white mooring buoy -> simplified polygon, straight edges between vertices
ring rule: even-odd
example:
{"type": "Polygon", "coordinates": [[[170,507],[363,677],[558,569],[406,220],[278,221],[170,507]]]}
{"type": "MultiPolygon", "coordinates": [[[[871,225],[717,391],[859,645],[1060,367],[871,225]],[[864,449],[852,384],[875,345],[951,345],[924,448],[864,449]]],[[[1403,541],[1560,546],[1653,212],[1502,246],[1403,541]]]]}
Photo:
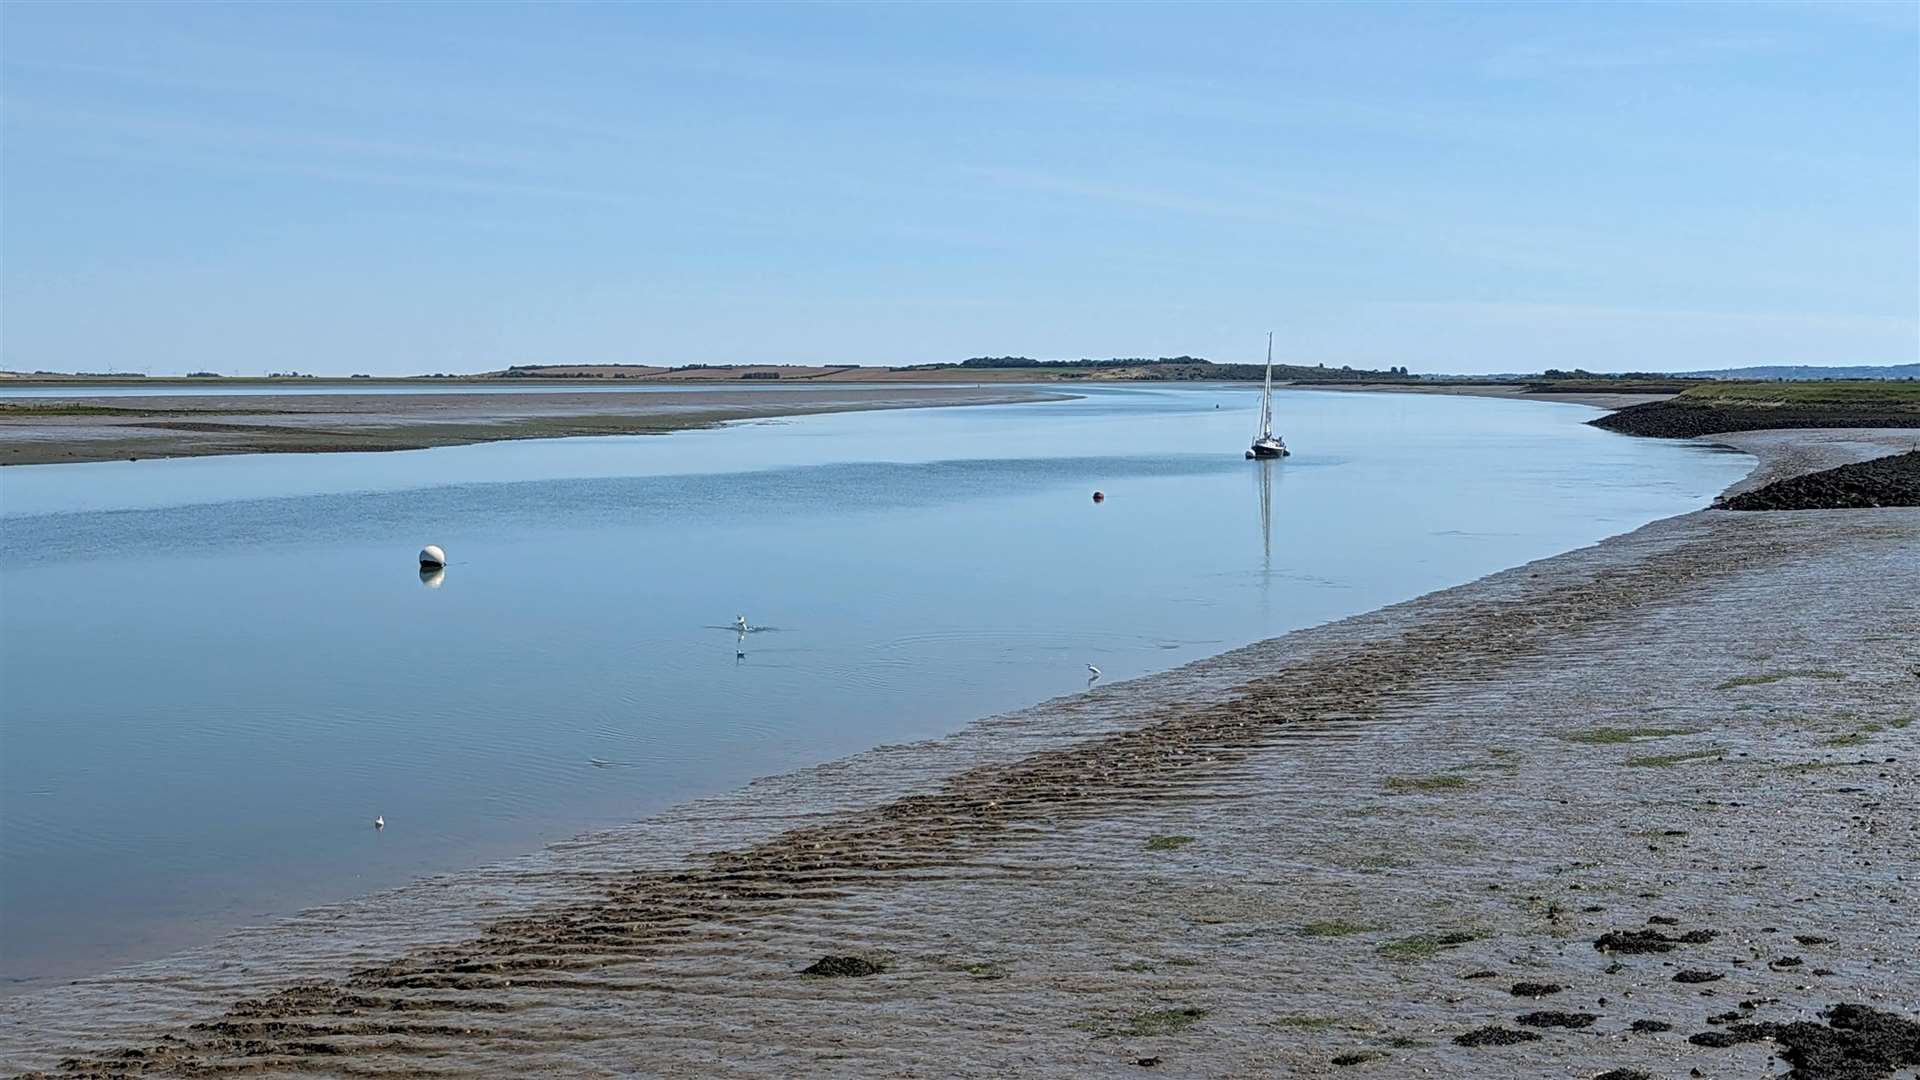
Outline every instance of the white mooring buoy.
{"type": "Polygon", "coordinates": [[[436,545],[427,545],[420,550],[419,557],[419,562],[422,567],[432,568],[443,567],[446,563],[446,558],[442,549],[436,545]]]}

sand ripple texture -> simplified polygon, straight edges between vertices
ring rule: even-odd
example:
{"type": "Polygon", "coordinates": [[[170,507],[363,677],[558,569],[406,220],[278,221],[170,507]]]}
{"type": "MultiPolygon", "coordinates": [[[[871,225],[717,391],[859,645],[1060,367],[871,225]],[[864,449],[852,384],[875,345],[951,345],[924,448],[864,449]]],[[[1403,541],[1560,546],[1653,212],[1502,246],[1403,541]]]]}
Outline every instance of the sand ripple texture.
{"type": "Polygon", "coordinates": [[[938,742],[883,748],[503,865],[435,880],[233,936],[216,949],[1,1003],[0,1062],[60,1074],[913,1076],[1118,1075],[1591,1077],[1613,1069],[1744,1078],[1785,1073],[1778,1043],[1712,1038],[1743,1024],[1812,1019],[1842,1001],[1912,1018],[1920,1009],[1920,769],[1920,510],[1746,513],[1706,510],[1412,602],[994,719],[938,742]],[[824,955],[863,960],[826,965],[846,978],[801,974],[824,955]]]}

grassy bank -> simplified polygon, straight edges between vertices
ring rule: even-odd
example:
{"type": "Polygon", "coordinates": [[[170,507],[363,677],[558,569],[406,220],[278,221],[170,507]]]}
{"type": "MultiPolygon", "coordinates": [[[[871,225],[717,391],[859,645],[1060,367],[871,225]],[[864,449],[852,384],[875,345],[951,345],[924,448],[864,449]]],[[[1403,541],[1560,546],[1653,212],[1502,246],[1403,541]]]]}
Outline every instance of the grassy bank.
{"type": "Polygon", "coordinates": [[[1594,426],[1629,434],[1668,438],[1685,438],[1729,432],[1789,428],[1920,428],[1920,382],[1862,380],[1821,382],[1715,382],[1692,386],[1672,399],[1632,406],[1591,421],[1594,426]]]}

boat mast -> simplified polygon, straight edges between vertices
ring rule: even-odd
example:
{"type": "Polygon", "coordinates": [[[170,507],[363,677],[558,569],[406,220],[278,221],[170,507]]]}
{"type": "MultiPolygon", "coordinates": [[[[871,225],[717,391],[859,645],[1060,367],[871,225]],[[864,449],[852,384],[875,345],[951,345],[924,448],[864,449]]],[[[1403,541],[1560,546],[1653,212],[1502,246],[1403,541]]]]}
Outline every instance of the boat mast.
{"type": "Polygon", "coordinates": [[[1261,420],[1261,434],[1263,438],[1271,436],[1271,370],[1272,360],[1271,355],[1273,334],[1270,330],[1268,337],[1265,378],[1263,392],[1263,402],[1261,420]]]}

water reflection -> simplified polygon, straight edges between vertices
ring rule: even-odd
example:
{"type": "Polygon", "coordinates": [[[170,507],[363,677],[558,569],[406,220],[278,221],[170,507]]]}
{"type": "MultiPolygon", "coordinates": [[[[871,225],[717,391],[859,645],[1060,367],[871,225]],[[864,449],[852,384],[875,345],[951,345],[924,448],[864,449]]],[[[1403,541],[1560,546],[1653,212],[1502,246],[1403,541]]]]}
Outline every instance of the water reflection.
{"type": "Polygon", "coordinates": [[[430,589],[437,589],[441,587],[447,574],[444,566],[430,566],[422,565],[419,569],[419,579],[421,584],[430,589]]]}
{"type": "Polygon", "coordinates": [[[1277,466],[1275,459],[1255,459],[1256,476],[1255,481],[1258,491],[1259,519],[1262,541],[1262,567],[1263,577],[1270,575],[1271,571],[1272,492],[1274,470],[1277,466]]]}

